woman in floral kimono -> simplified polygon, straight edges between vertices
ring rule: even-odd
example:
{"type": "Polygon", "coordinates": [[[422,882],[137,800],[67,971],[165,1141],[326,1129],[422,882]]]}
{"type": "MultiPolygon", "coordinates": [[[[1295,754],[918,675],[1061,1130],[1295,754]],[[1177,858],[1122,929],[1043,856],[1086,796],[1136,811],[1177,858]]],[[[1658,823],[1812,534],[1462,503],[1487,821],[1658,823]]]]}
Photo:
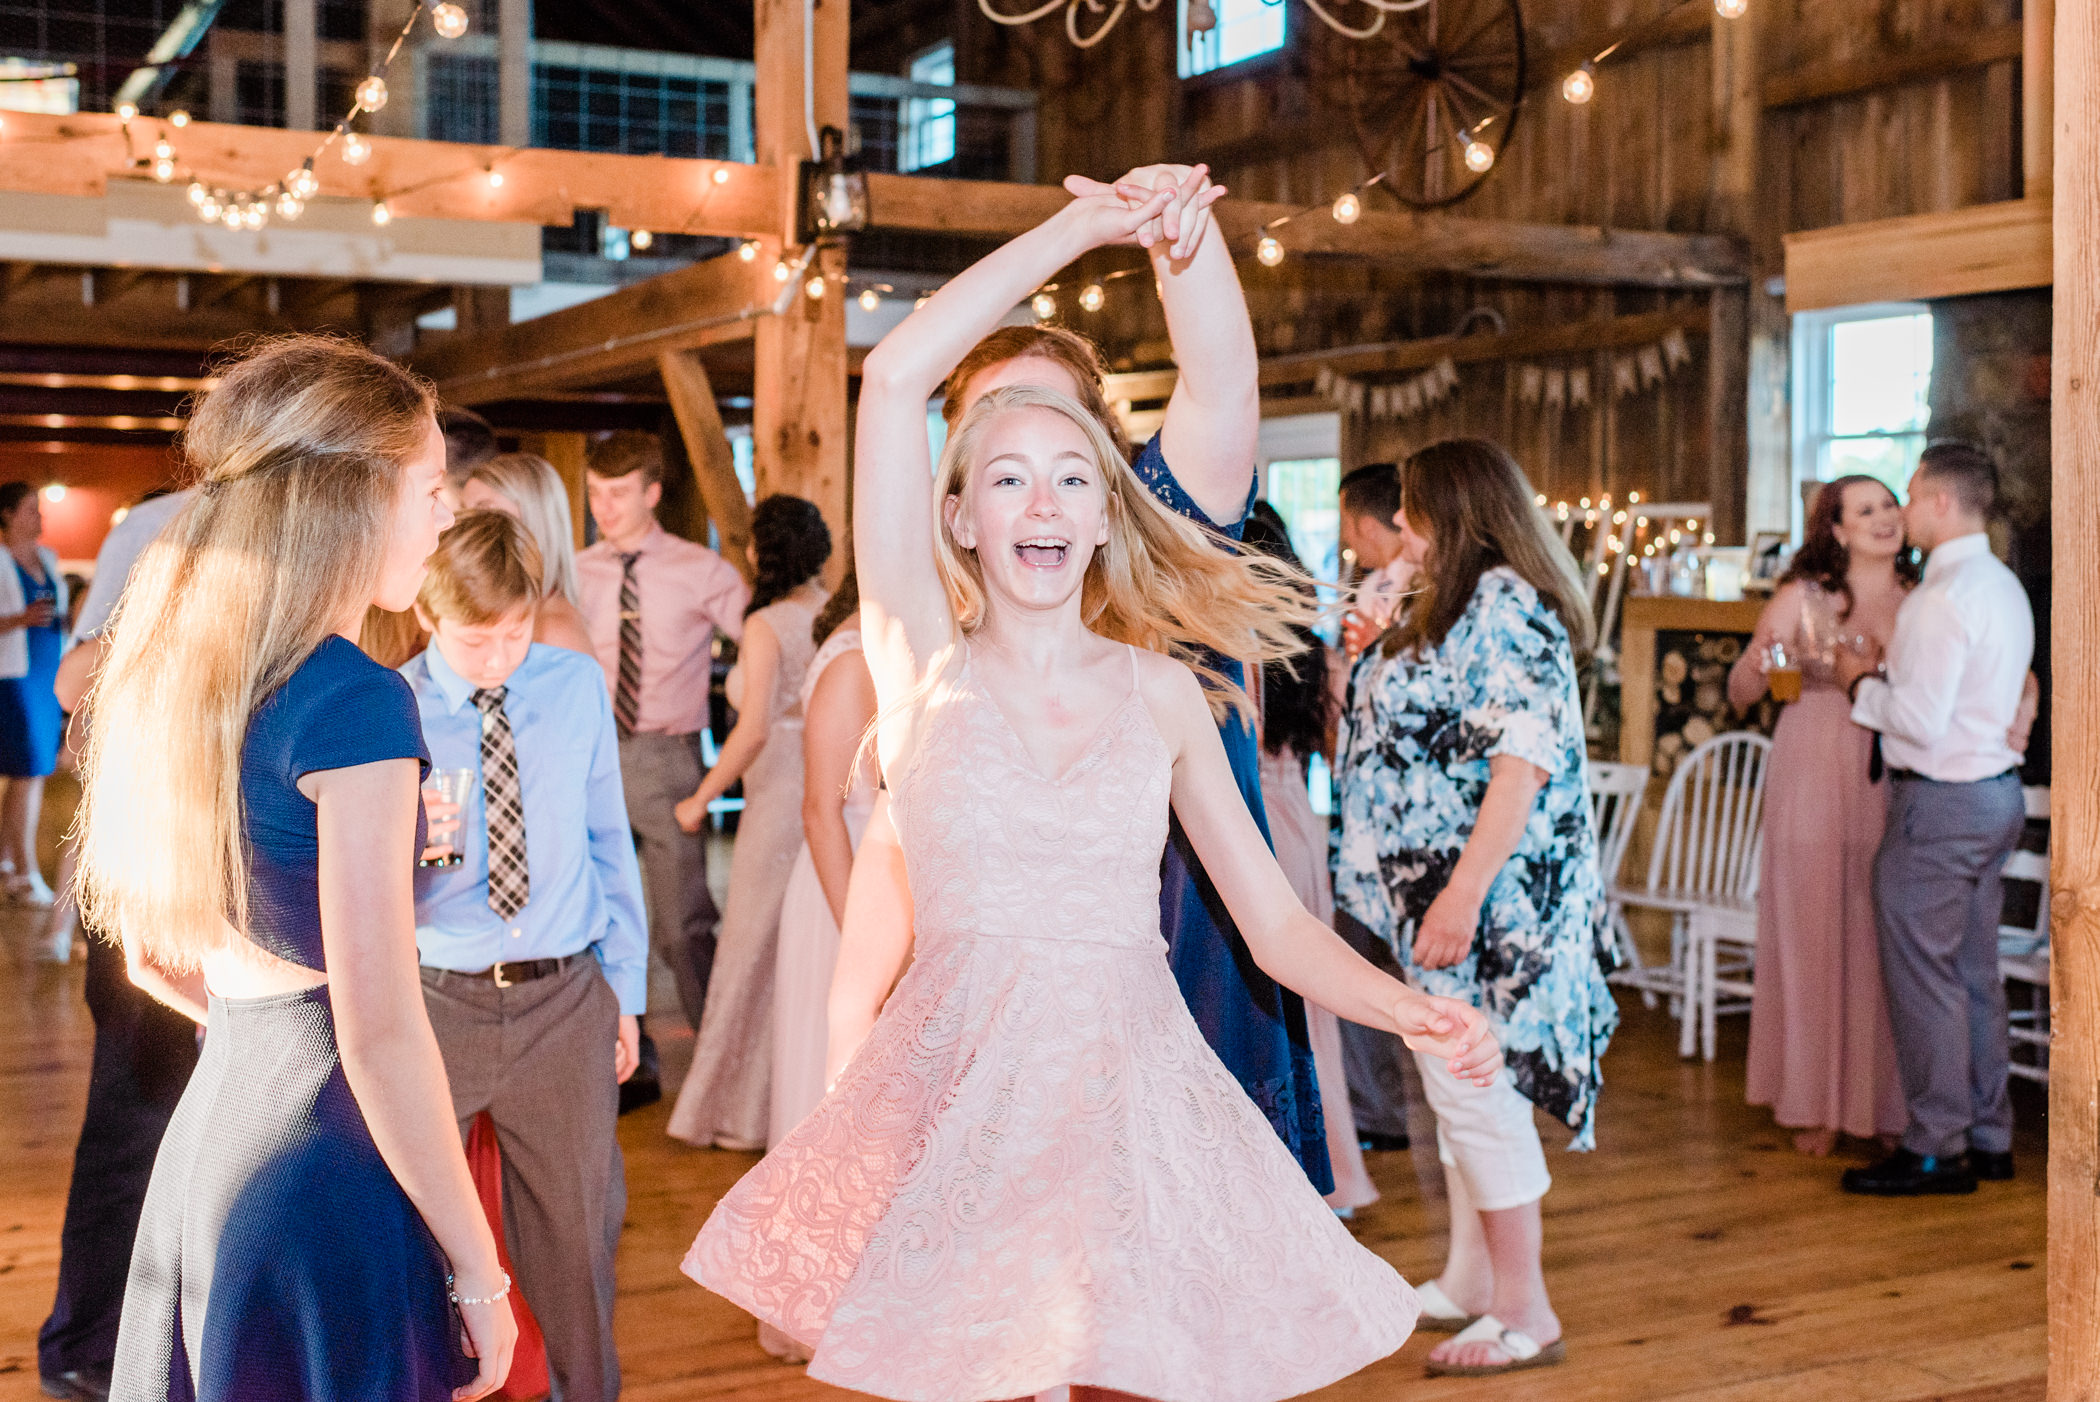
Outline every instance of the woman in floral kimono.
{"type": "Polygon", "coordinates": [[[1592,1148],[1600,1058],[1618,1018],[1604,979],[1611,957],[1604,939],[1602,888],[1588,808],[1585,746],[1575,660],[1594,637],[1581,571],[1538,512],[1522,470],[1502,448],[1483,440],[1452,440],[1421,449],[1401,467],[1402,509],[1394,521],[1419,588],[1356,666],[1336,764],[1343,818],[1334,889],[1338,905],[1391,942],[1413,986],[1480,1006],[1506,1048],[1507,1072],[1490,1087],[1462,1086],[1439,1069],[1420,1063],[1450,1195],[1453,1233],[1443,1274],[1422,1288],[1422,1327],[1458,1331],[1430,1355],[1431,1372],[1478,1375],[1560,1362],[1564,1352],[1542,1276],[1540,1202],[1550,1182],[1531,1109],[1542,1108],[1575,1130],[1574,1148],[1592,1148]]]}

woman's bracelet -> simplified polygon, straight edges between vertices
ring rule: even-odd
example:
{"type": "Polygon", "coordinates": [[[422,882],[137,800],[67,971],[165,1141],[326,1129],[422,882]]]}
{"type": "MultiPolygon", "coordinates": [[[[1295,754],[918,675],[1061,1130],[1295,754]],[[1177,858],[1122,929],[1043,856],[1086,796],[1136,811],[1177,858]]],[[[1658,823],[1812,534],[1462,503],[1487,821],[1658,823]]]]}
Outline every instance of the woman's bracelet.
{"type": "Polygon", "coordinates": [[[457,1306],[475,1306],[496,1304],[507,1298],[512,1286],[511,1279],[507,1273],[499,1271],[503,1281],[501,1288],[490,1296],[478,1298],[460,1295],[456,1290],[454,1277],[448,1273],[446,1280],[449,1301],[457,1306]]]}

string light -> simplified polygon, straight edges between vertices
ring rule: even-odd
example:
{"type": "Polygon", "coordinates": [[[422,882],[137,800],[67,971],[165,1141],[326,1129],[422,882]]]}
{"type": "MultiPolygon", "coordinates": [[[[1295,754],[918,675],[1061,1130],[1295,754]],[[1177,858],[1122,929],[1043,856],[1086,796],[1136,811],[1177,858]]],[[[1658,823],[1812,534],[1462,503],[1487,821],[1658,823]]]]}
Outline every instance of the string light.
{"type": "Polygon", "coordinates": [[[357,107],[364,112],[375,113],[384,108],[388,100],[388,89],[383,77],[375,73],[368,76],[357,85],[354,96],[357,107]]]}
{"type": "Polygon", "coordinates": [[[504,183],[504,176],[500,170],[490,167],[485,172],[486,184],[492,189],[500,188],[504,183]]]}
{"type": "Polygon", "coordinates": [[[711,174],[712,182],[717,185],[726,184],[730,178],[730,172],[726,165],[716,165],[711,174]]]}
{"type": "Polygon", "coordinates": [[[203,196],[194,202],[201,219],[208,223],[217,221],[221,208],[220,203],[215,193],[207,191],[203,196]]]}
{"type": "Polygon", "coordinates": [[[1641,498],[1639,491],[1633,491],[1628,493],[1628,502],[1631,504],[1638,504],[1641,498]]]}
{"type": "Polygon", "coordinates": [[[1089,313],[1098,313],[1105,304],[1105,290],[1099,282],[1089,284],[1080,292],[1078,300],[1082,309],[1089,313]]]}
{"type": "Polygon", "coordinates": [[[773,275],[776,281],[784,283],[789,279],[792,274],[790,267],[785,260],[778,260],[774,266],[773,275]]]}
{"type": "Polygon", "coordinates": [[[435,30],[442,38],[455,39],[465,34],[468,28],[468,16],[464,8],[450,0],[443,0],[432,8],[432,23],[435,30]]]}
{"type": "Polygon", "coordinates": [[[740,242],[737,251],[738,260],[748,263],[756,259],[759,249],[758,244],[750,239],[740,242]]]}
{"type": "Polygon", "coordinates": [[[1497,156],[1493,148],[1476,134],[1469,138],[1463,150],[1463,158],[1468,168],[1476,173],[1484,173],[1492,167],[1497,156]]]}
{"type": "Polygon", "coordinates": [[[1566,76],[1561,85],[1562,97],[1571,104],[1580,105],[1588,103],[1595,94],[1594,62],[1586,60],[1580,67],[1566,76]]]}
{"type": "Polygon", "coordinates": [[[159,183],[166,184],[172,181],[176,172],[175,163],[170,159],[160,159],[155,162],[153,168],[153,177],[159,183]]]}
{"type": "Polygon", "coordinates": [[[174,148],[164,136],[156,142],[154,154],[157,159],[163,161],[171,160],[174,155],[174,148]]]}
{"type": "Polygon", "coordinates": [[[389,224],[393,216],[387,201],[382,200],[375,203],[371,212],[371,219],[374,225],[383,227],[389,224]]]}
{"type": "Polygon", "coordinates": [[[296,219],[303,211],[305,201],[287,189],[278,196],[276,204],[278,214],[288,220],[296,219]]]}
{"type": "Polygon", "coordinates": [[[633,249],[640,251],[648,251],[653,245],[653,233],[647,229],[634,229],[630,235],[630,244],[633,249]]]}
{"type": "Polygon", "coordinates": [[[286,192],[301,202],[312,199],[317,192],[320,184],[309,163],[288,173],[283,183],[286,192]]]}
{"type": "Polygon", "coordinates": [[[63,501],[67,494],[67,487],[62,483],[54,482],[45,486],[40,493],[44,500],[50,503],[56,504],[63,501]]]}
{"type": "Polygon", "coordinates": [[[121,122],[127,123],[135,119],[138,115],[138,109],[134,103],[126,102],[119,105],[116,112],[121,122]]]}
{"type": "Polygon", "coordinates": [[[1259,262],[1265,266],[1274,268],[1284,261],[1284,248],[1280,241],[1270,235],[1263,235],[1257,246],[1256,255],[1259,262]]]}
{"type": "Polygon", "coordinates": [[[192,206],[201,206],[208,196],[209,192],[202,183],[192,180],[187,188],[187,197],[192,206]]]}
{"type": "Polygon", "coordinates": [[[169,115],[168,119],[171,125],[178,129],[185,128],[191,120],[190,114],[186,110],[178,109],[169,115]]]}
{"type": "Polygon", "coordinates": [[[1352,191],[1347,191],[1336,198],[1332,207],[1332,215],[1336,222],[1345,225],[1355,224],[1360,216],[1362,209],[1359,197],[1352,191]]]}
{"type": "Polygon", "coordinates": [[[1056,314],[1056,299],[1046,290],[1033,295],[1030,305],[1034,315],[1040,321],[1048,321],[1056,314]]]}
{"type": "Polygon", "coordinates": [[[805,284],[804,290],[806,295],[812,300],[819,300],[825,295],[826,287],[826,280],[823,275],[819,274],[810,277],[805,284]]]}
{"type": "Polygon", "coordinates": [[[1715,13],[1722,18],[1731,20],[1741,18],[1748,10],[1747,0],[1714,0],[1715,13]]]}
{"type": "Polygon", "coordinates": [[[358,167],[367,161],[371,153],[371,148],[368,140],[358,133],[349,133],[344,136],[342,157],[346,164],[358,167]]]}

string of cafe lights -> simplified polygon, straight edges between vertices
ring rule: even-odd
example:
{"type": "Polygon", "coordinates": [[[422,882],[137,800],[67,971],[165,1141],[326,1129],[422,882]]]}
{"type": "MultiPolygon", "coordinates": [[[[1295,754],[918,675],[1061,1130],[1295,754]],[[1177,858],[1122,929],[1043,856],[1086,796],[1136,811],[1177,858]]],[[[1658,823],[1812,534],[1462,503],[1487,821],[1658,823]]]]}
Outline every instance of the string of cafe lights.
{"type": "MultiPolygon", "coordinates": [[[[298,218],[320,187],[315,164],[332,147],[341,144],[340,158],[348,165],[361,166],[371,157],[369,138],[352,128],[359,115],[380,112],[390,99],[385,77],[419,20],[427,11],[433,32],[448,41],[465,35],[469,22],[466,10],[454,0],[418,0],[383,56],[353,90],[352,107],[328,131],[302,163],[279,180],[259,187],[229,188],[208,184],[189,171],[188,198],[200,219],[235,230],[260,231],[274,216],[288,221],[298,218]]],[[[186,128],[191,120],[187,111],[177,110],[158,122],[151,158],[133,155],[132,168],[147,170],[157,183],[170,184],[186,173],[173,133],[186,128]]],[[[141,118],[135,103],[122,103],[116,111],[128,151],[137,151],[131,126],[141,118]]],[[[371,221],[382,228],[393,219],[388,197],[410,192],[405,189],[380,193],[372,202],[371,221]]],[[[481,172],[491,188],[500,188],[505,178],[496,161],[489,162],[481,172]]]]}

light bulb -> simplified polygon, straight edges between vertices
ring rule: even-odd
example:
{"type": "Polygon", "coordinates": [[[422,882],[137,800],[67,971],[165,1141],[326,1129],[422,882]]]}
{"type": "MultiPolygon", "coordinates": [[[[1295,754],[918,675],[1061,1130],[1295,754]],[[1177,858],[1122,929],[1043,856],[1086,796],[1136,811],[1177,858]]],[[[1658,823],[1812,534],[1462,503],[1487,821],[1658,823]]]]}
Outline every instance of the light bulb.
{"type": "Polygon", "coordinates": [[[354,94],[358,107],[367,112],[376,112],[384,108],[388,99],[387,85],[382,77],[373,73],[358,84],[354,94]]]}
{"type": "Polygon", "coordinates": [[[1284,260],[1284,249],[1282,244],[1272,236],[1264,236],[1258,243],[1256,254],[1258,261],[1268,267],[1277,267],[1284,260]]]}
{"type": "Polygon", "coordinates": [[[653,233],[646,229],[635,229],[630,232],[630,245],[634,250],[647,251],[653,244],[653,233]]]}
{"type": "Polygon", "coordinates": [[[170,182],[175,174],[175,166],[172,160],[163,159],[155,162],[153,169],[153,176],[157,182],[165,184],[170,182]]]}
{"type": "Polygon", "coordinates": [[[1725,19],[1738,19],[1746,13],[1748,7],[1747,0],[1714,0],[1714,8],[1717,15],[1725,19]]]}
{"type": "Polygon", "coordinates": [[[1049,292],[1039,292],[1031,298],[1031,309],[1037,320],[1046,321],[1056,314],[1056,300],[1049,292]]]}
{"type": "Polygon", "coordinates": [[[186,110],[178,109],[170,114],[169,119],[171,125],[179,129],[187,127],[191,119],[190,115],[186,110]]]}
{"type": "Polygon", "coordinates": [[[485,176],[488,186],[492,189],[501,188],[504,183],[503,173],[499,170],[490,167],[485,176]]]}
{"type": "Polygon", "coordinates": [[[748,263],[754,261],[758,252],[758,244],[754,241],[747,240],[740,243],[737,250],[737,255],[740,260],[748,263]]]}
{"type": "Polygon", "coordinates": [[[310,168],[303,166],[288,173],[283,183],[287,193],[302,201],[312,198],[318,190],[318,179],[310,168]]]}
{"type": "Polygon", "coordinates": [[[377,226],[384,226],[390,223],[393,214],[388,204],[383,200],[374,204],[371,214],[372,223],[377,226]]]}
{"type": "Polygon", "coordinates": [[[1595,92],[1594,70],[1591,63],[1585,62],[1581,67],[1567,75],[1562,82],[1561,91],[1565,100],[1574,105],[1581,105],[1590,101],[1595,92]]]}
{"type": "Polygon", "coordinates": [[[66,486],[62,483],[54,482],[45,486],[41,491],[41,495],[45,501],[54,504],[61,502],[65,499],[67,492],[66,486]]]}
{"type": "Polygon", "coordinates": [[[812,300],[819,300],[825,295],[826,287],[826,279],[822,274],[810,276],[805,284],[804,289],[806,296],[812,300]]]}
{"type": "Polygon", "coordinates": [[[1493,148],[1475,136],[1466,143],[1464,150],[1464,160],[1468,168],[1477,173],[1484,173],[1492,167],[1496,158],[1493,148]]]}
{"type": "Polygon", "coordinates": [[[726,165],[718,165],[712,170],[711,177],[713,183],[719,185],[727,183],[730,178],[730,172],[726,165]]]}
{"type": "Polygon", "coordinates": [[[877,311],[881,304],[881,296],[875,288],[870,287],[863,290],[858,297],[858,303],[863,310],[871,313],[877,311]]]}
{"type": "Polygon", "coordinates": [[[364,164],[372,153],[369,141],[358,133],[350,133],[344,136],[342,158],[347,164],[355,166],[364,164]]]}
{"type": "Polygon", "coordinates": [[[296,219],[303,211],[304,203],[299,197],[290,191],[285,191],[279,195],[276,205],[279,215],[288,220],[296,219]]]}
{"type": "Polygon", "coordinates": [[[154,153],[156,158],[163,161],[172,159],[174,152],[172,145],[163,137],[156,142],[154,153]]]}
{"type": "Polygon", "coordinates": [[[792,270],[785,260],[777,260],[774,269],[774,277],[776,281],[785,283],[792,275],[792,270]]]}
{"type": "Polygon", "coordinates": [[[1547,505],[1547,497],[1542,493],[1535,495],[1534,500],[1536,506],[1543,507],[1547,505]]]}
{"type": "Polygon", "coordinates": [[[1631,503],[1638,504],[1641,498],[1641,494],[1637,491],[1628,492],[1627,500],[1631,503]]]}
{"type": "Polygon", "coordinates": [[[221,206],[216,197],[208,192],[204,198],[197,202],[197,211],[200,218],[206,222],[216,222],[219,216],[221,206]]]}
{"type": "Polygon", "coordinates": [[[267,204],[258,202],[249,206],[244,217],[245,227],[251,231],[261,230],[269,220],[269,210],[267,204]]]}
{"type": "Polygon", "coordinates": [[[138,114],[138,109],[134,103],[126,102],[117,106],[116,113],[123,122],[128,122],[136,118],[138,114]]]}
{"type": "Polygon", "coordinates": [[[230,203],[221,208],[220,220],[227,229],[239,231],[243,226],[245,217],[241,205],[230,203]]]}
{"type": "Polygon", "coordinates": [[[1361,205],[1359,197],[1353,192],[1343,192],[1333,203],[1332,211],[1334,219],[1339,223],[1346,225],[1355,223],[1361,214],[1361,205]]]}
{"type": "Polygon", "coordinates": [[[467,12],[461,6],[448,0],[443,0],[432,8],[432,22],[434,30],[443,38],[456,39],[467,31],[469,23],[467,12]]]}
{"type": "Polygon", "coordinates": [[[1099,312],[1105,304],[1105,290],[1100,283],[1090,283],[1080,291],[1078,300],[1082,309],[1089,313],[1099,312]]]}
{"type": "Polygon", "coordinates": [[[190,203],[194,206],[201,206],[208,196],[209,192],[200,182],[191,181],[187,189],[187,196],[190,203]]]}

